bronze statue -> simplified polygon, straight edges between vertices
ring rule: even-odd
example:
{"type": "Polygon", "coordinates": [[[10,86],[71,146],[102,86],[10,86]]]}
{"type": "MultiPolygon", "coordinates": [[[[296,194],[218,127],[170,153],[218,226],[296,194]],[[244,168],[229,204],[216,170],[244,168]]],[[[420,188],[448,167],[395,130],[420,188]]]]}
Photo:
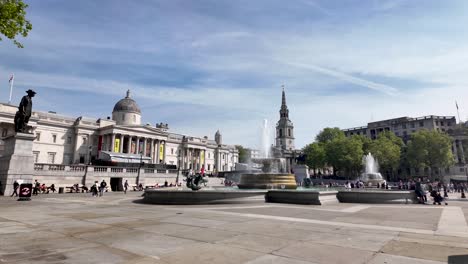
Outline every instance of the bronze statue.
{"type": "Polygon", "coordinates": [[[31,116],[32,112],[32,98],[37,93],[30,89],[26,91],[27,95],[23,97],[20,103],[14,119],[15,127],[15,132],[27,133],[27,124],[31,116]]]}
{"type": "Polygon", "coordinates": [[[186,181],[186,186],[194,191],[196,191],[202,188],[202,185],[207,186],[207,184],[208,180],[204,179],[202,174],[196,173],[198,174],[192,175],[190,172],[183,181],[186,181]]]}

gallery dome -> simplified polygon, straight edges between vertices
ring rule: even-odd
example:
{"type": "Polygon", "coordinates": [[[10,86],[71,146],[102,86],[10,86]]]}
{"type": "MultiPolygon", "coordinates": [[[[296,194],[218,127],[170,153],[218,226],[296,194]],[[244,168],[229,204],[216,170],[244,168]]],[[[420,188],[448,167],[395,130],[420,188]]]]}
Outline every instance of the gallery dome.
{"type": "Polygon", "coordinates": [[[130,90],[127,90],[127,92],[126,97],[120,100],[116,103],[114,107],[113,112],[124,112],[141,114],[141,111],[135,100],[133,100],[130,96],[130,90]]]}

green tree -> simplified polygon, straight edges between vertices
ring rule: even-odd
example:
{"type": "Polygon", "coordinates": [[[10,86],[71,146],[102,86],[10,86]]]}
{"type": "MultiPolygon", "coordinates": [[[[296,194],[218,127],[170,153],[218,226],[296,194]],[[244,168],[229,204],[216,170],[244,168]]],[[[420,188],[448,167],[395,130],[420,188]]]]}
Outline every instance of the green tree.
{"type": "Polygon", "coordinates": [[[350,137],[357,139],[356,140],[362,141],[361,142],[363,146],[363,153],[366,154],[370,152],[370,147],[373,141],[369,138],[363,135],[354,135],[350,137]]]}
{"type": "Polygon", "coordinates": [[[408,143],[406,156],[411,167],[416,168],[428,168],[430,171],[430,175],[433,176],[433,171],[450,166],[454,163],[453,155],[451,149],[452,139],[446,134],[435,131],[421,130],[411,135],[411,139],[408,143]]]}
{"type": "MultiPolygon", "coordinates": [[[[12,39],[15,45],[20,48],[24,48],[22,44],[16,40],[16,35],[20,35],[25,38],[28,34],[28,33],[32,28],[32,24],[25,18],[26,14],[26,8],[29,6],[21,0],[0,0],[0,33],[10,39],[12,39]]],[[[2,39],[0,36],[0,42],[2,39]]]]}
{"type": "Polygon", "coordinates": [[[304,147],[303,151],[306,157],[305,161],[308,166],[314,170],[314,174],[315,174],[315,170],[318,169],[325,167],[326,163],[326,153],[323,144],[315,142],[304,147]]]}
{"type": "Polygon", "coordinates": [[[241,145],[235,145],[235,146],[239,153],[239,163],[246,163],[248,158],[248,154],[246,149],[241,145]]]}
{"type": "Polygon", "coordinates": [[[328,165],[332,166],[335,174],[340,171],[344,171],[354,176],[361,170],[363,153],[363,144],[361,140],[355,137],[348,138],[344,137],[337,137],[330,141],[325,144],[326,160],[328,165]]]}
{"type": "Polygon", "coordinates": [[[345,135],[343,131],[337,127],[333,128],[326,128],[321,131],[316,137],[316,141],[320,143],[324,143],[325,144],[336,139],[341,138],[345,138],[345,135]]]}
{"type": "Polygon", "coordinates": [[[378,161],[382,172],[390,172],[393,176],[393,173],[398,167],[400,163],[401,157],[402,146],[404,145],[402,140],[398,137],[392,132],[386,131],[387,132],[380,133],[377,138],[370,143],[368,150],[378,161]]]}

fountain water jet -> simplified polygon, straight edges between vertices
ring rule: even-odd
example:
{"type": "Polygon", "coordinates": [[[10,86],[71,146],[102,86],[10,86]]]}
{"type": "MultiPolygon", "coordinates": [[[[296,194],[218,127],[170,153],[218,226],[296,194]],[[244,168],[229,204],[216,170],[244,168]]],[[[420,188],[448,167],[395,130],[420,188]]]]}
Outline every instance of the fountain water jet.
{"type": "Polygon", "coordinates": [[[270,151],[271,147],[270,142],[270,130],[266,118],[263,123],[261,138],[261,158],[253,158],[251,162],[262,166],[260,173],[246,173],[241,175],[238,187],[241,189],[296,189],[297,187],[294,175],[287,172],[286,169],[286,160],[282,158],[276,158],[270,157],[270,151]]]}
{"type": "Polygon", "coordinates": [[[369,183],[373,185],[374,186],[378,184],[382,184],[385,181],[382,176],[379,172],[379,168],[378,161],[373,157],[371,153],[369,153],[363,157],[364,171],[361,175],[359,179],[368,185],[369,183]]]}

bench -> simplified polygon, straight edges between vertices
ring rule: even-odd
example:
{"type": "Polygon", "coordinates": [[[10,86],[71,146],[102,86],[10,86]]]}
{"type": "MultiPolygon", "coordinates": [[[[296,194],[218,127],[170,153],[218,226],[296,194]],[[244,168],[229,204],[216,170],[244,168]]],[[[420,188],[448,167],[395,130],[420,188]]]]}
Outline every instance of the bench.
{"type": "Polygon", "coordinates": [[[410,201],[413,203],[418,203],[418,199],[414,191],[393,191],[377,190],[354,189],[356,190],[339,191],[337,195],[338,200],[343,203],[394,203],[398,200],[405,200],[406,205],[410,201]]]}

